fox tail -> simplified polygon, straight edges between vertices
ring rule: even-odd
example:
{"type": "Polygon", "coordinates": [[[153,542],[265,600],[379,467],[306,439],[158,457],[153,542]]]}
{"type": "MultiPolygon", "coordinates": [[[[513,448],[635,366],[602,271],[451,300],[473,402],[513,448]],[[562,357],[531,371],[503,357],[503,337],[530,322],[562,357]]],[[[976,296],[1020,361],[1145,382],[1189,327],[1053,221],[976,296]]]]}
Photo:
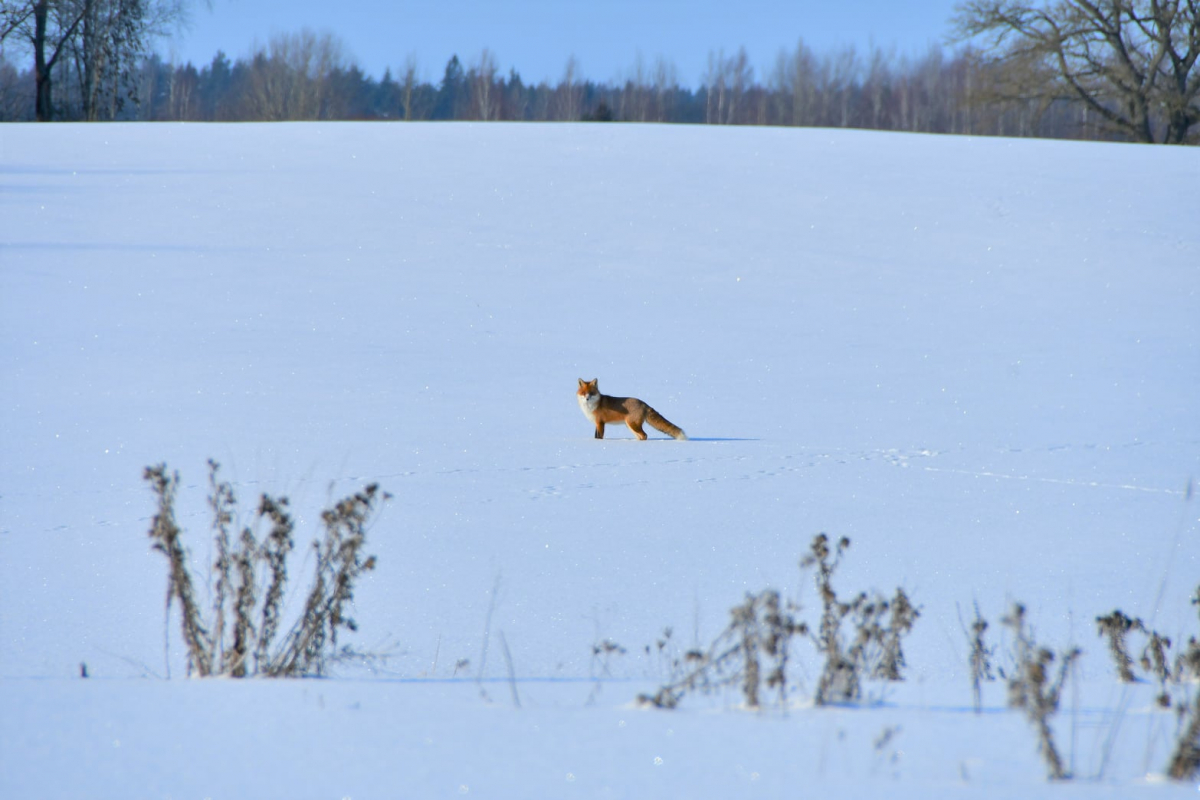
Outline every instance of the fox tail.
{"type": "Polygon", "coordinates": [[[687,440],[687,435],[682,429],[670,422],[655,410],[653,408],[647,407],[645,419],[648,424],[654,428],[672,437],[677,440],[687,440]]]}

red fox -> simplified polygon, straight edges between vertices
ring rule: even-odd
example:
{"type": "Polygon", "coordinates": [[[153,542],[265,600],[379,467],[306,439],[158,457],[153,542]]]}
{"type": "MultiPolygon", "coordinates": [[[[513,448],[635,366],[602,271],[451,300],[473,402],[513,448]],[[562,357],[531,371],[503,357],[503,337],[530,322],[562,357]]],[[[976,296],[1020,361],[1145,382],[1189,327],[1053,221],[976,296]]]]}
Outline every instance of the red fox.
{"type": "Polygon", "coordinates": [[[637,398],[617,397],[602,395],[598,389],[598,378],[589,382],[579,378],[577,397],[579,405],[585,416],[595,424],[595,438],[603,440],[606,423],[624,422],[640,441],[648,438],[642,427],[645,422],[678,440],[686,440],[687,436],[684,431],[667,420],[651,407],[637,398]]]}

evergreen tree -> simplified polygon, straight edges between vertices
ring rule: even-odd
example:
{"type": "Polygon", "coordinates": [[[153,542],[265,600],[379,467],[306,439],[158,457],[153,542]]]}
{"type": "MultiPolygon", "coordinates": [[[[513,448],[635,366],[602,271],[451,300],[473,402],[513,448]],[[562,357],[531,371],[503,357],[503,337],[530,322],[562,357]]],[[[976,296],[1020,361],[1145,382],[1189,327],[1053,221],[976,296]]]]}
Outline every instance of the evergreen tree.
{"type": "Polygon", "coordinates": [[[446,65],[444,75],[438,90],[432,118],[439,120],[451,120],[459,118],[463,102],[467,95],[466,77],[460,61],[455,54],[446,65]]]}

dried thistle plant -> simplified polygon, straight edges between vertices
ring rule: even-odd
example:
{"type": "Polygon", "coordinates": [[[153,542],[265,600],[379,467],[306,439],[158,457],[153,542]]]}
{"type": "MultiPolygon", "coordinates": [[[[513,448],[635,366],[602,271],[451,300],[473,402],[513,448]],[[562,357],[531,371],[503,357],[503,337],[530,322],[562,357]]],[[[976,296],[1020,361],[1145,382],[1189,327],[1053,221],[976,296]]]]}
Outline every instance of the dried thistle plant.
{"type": "Polygon", "coordinates": [[[758,595],[748,594],[743,603],[731,609],[731,622],[706,651],[689,650],[681,662],[674,665],[671,672],[681,675],[660,688],[656,694],[638,696],[639,703],[666,709],[674,709],[687,693],[698,691],[706,694],[735,685],[740,686],[747,708],[761,707],[761,687],[775,690],[780,705],[786,704],[787,666],[791,636],[806,633],[806,627],[792,616],[793,607],[784,605],[777,591],[768,589],[758,595]]]}
{"type": "Polygon", "coordinates": [[[970,627],[969,639],[971,648],[969,659],[969,665],[972,679],[973,699],[973,704],[976,715],[982,712],[982,682],[994,680],[991,661],[994,650],[986,645],[984,637],[989,624],[981,615],[977,601],[974,605],[975,616],[970,627]]]}
{"type": "MultiPolygon", "coordinates": [[[[891,601],[863,593],[847,604],[839,601],[831,580],[850,542],[843,537],[831,551],[827,535],[818,534],[800,565],[804,568],[813,567],[823,613],[816,633],[796,617],[798,606],[784,602],[779,592],[769,589],[757,594],[747,594],[743,602],[731,610],[731,622],[707,650],[691,650],[671,664],[672,679],[654,695],[640,695],[639,702],[663,708],[674,708],[687,693],[697,691],[707,693],[738,684],[748,708],[761,707],[763,689],[774,691],[781,706],[787,703],[789,682],[788,671],[793,636],[808,636],[825,660],[814,701],[818,705],[858,700],[861,676],[899,681],[905,663],[901,643],[920,613],[901,589],[891,601]],[[853,620],[853,638],[848,645],[843,642],[840,625],[848,617],[853,620]]],[[[669,639],[669,634],[658,643],[660,654],[669,639]]]]}
{"type": "Polygon", "coordinates": [[[860,700],[862,676],[893,681],[902,680],[901,670],[905,665],[901,641],[911,630],[920,613],[900,588],[890,602],[878,595],[870,596],[862,592],[849,602],[840,601],[831,581],[851,541],[842,537],[832,552],[826,534],[818,534],[810,545],[810,552],[801,561],[801,568],[815,567],[814,577],[822,608],[820,625],[813,640],[818,652],[824,655],[824,663],[814,700],[817,705],[852,702],[860,700]],[[853,623],[853,635],[849,645],[844,647],[841,631],[842,622],[849,617],[853,623]]]}
{"type": "Polygon", "coordinates": [[[278,629],[287,578],[287,556],[293,548],[292,532],[295,525],[286,511],[288,504],[287,498],[274,499],[263,493],[257,516],[271,520],[271,529],[264,541],[260,552],[270,573],[270,580],[262,604],[258,642],[255,653],[256,668],[268,660],[268,648],[278,629]]]}
{"type": "MultiPolygon", "coordinates": [[[[1200,641],[1195,637],[1189,637],[1188,643],[1176,658],[1173,669],[1173,677],[1176,682],[1189,678],[1200,679],[1200,641]]],[[[1200,585],[1192,596],[1191,602],[1200,611],[1200,585]]]]}
{"type": "Polygon", "coordinates": [[[595,682],[587,700],[587,705],[592,705],[601,692],[603,679],[612,678],[612,660],[627,653],[626,648],[607,638],[593,644],[591,661],[589,667],[590,676],[595,682]]]}
{"type": "Polygon", "coordinates": [[[1148,641],[1139,658],[1139,663],[1144,671],[1155,679],[1159,687],[1159,692],[1155,701],[1164,708],[1168,708],[1172,702],[1167,687],[1167,683],[1171,677],[1171,670],[1167,653],[1171,645],[1171,640],[1160,635],[1157,631],[1147,630],[1148,641]]]}
{"type": "Polygon", "coordinates": [[[218,671],[225,671],[225,604],[233,584],[230,527],[233,523],[236,509],[236,498],[231,484],[218,480],[219,464],[210,458],[208,462],[210,495],[208,501],[212,514],[216,555],[214,565],[215,583],[211,616],[213,621],[212,652],[218,671]]]}
{"type": "Polygon", "coordinates": [[[1110,653],[1114,661],[1121,682],[1132,683],[1137,679],[1133,671],[1133,660],[1129,655],[1125,639],[1132,630],[1145,630],[1143,622],[1139,619],[1131,619],[1118,609],[1106,616],[1097,617],[1098,635],[1106,639],[1110,653]]]}
{"type": "Polygon", "coordinates": [[[814,576],[822,608],[821,618],[814,640],[817,649],[824,657],[824,664],[814,700],[817,705],[839,702],[852,702],[858,699],[861,692],[858,667],[843,646],[840,630],[843,619],[865,602],[865,595],[861,594],[850,604],[840,602],[832,586],[832,578],[851,542],[845,536],[839,540],[834,551],[830,551],[828,537],[822,532],[816,536],[810,546],[810,553],[801,560],[801,568],[816,567],[814,576]]]}
{"type": "MultiPolygon", "coordinates": [[[[1179,715],[1179,732],[1176,745],[1167,769],[1168,776],[1177,781],[1193,781],[1200,778],[1200,691],[1196,691],[1190,703],[1179,702],[1177,706],[1179,715]]],[[[1200,644],[1195,637],[1191,637],[1186,648],[1176,659],[1174,674],[1176,682],[1186,677],[1200,678],[1200,644]]],[[[1190,601],[1200,609],[1200,585],[1190,601]]]]}
{"type": "Polygon", "coordinates": [[[169,563],[167,614],[174,599],[180,602],[182,635],[188,649],[188,674],[240,677],[256,674],[271,676],[323,675],[332,662],[359,655],[347,647],[337,652],[338,629],[356,630],[355,621],[346,615],[356,579],[376,566],[374,556],[362,556],[366,531],[380,504],[390,498],[373,484],[322,513],[325,530],[324,540],[313,544],[317,554],[316,576],[303,613],[276,649],[275,644],[283,613],[288,556],[293,548],[293,522],[287,511],[288,499],[261,495],[256,517],[271,526],[261,544],[250,527],[243,528],[235,546],[231,532],[237,502],[232,486],[219,478],[219,464],[209,460],[209,502],[212,513],[215,550],[211,636],[196,601],[188,559],[174,515],[178,473],[168,474],[165,464],[147,468],[145,474],[159,505],[149,532],[154,549],[164,553],[169,563]]]}
{"type": "Polygon", "coordinates": [[[212,642],[206,629],[196,600],[194,587],[188,565],[188,554],[181,540],[182,532],[175,520],[174,508],[179,479],[178,473],[168,473],[165,463],[145,468],[144,479],[149,483],[157,499],[157,511],[152,518],[149,534],[154,543],[151,548],[164,554],[168,560],[169,579],[165,606],[168,617],[173,599],[180,601],[182,634],[188,650],[188,669],[190,675],[193,670],[202,677],[212,673],[212,642]]]}
{"type": "Polygon", "coordinates": [[[890,616],[888,625],[880,630],[879,640],[882,650],[881,658],[872,670],[872,677],[890,681],[902,681],[901,671],[906,664],[902,648],[902,638],[911,632],[916,620],[920,615],[919,609],[913,605],[902,588],[897,588],[896,593],[890,603],[890,616]]]}
{"type": "Polygon", "coordinates": [[[593,645],[592,652],[591,670],[593,674],[611,678],[611,669],[610,660],[615,656],[626,655],[627,649],[610,639],[605,639],[593,645]]]}
{"type": "Polygon", "coordinates": [[[1191,706],[1179,705],[1180,720],[1180,734],[1177,740],[1176,747],[1168,766],[1168,776],[1177,781],[1193,781],[1200,777],[1200,692],[1197,692],[1191,706]]]}
{"type": "Polygon", "coordinates": [[[264,672],[269,675],[325,675],[329,662],[355,655],[352,651],[337,652],[338,629],[357,630],[357,623],[344,613],[353,598],[353,583],[364,573],[375,569],[375,556],[364,557],[361,551],[365,542],[367,525],[379,502],[390,499],[390,495],[379,492],[378,484],[370,484],[362,491],[340,501],[321,514],[326,533],[323,541],[313,543],[316,560],[314,582],[309,592],[303,613],[285,637],[280,652],[265,665],[264,672]]]}
{"type": "Polygon", "coordinates": [[[1066,780],[1072,778],[1063,763],[1054,741],[1050,720],[1058,710],[1062,689],[1071,666],[1082,653],[1078,648],[1062,653],[1057,676],[1051,676],[1051,666],[1056,659],[1054,651],[1038,646],[1026,621],[1024,606],[1018,603],[1001,621],[1014,635],[1014,656],[1016,663],[1014,674],[1008,679],[1009,706],[1023,711],[1038,733],[1039,749],[1045,759],[1051,780],[1066,780]]]}
{"type": "Polygon", "coordinates": [[[1147,676],[1158,683],[1159,691],[1156,700],[1161,707],[1170,707],[1171,699],[1166,685],[1173,675],[1168,654],[1172,641],[1146,626],[1141,619],[1128,617],[1118,609],[1106,616],[1096,618],[1099,636],[1106,639],[1120,679],[1124,682],[1133,682],[1137,680],[1133,668],[1135,663],[1127,648],[1126,637],[1131,632],[1139,632],[1145,636],[1146,642],[1136,663],[1147,676]]]}
{"type": "Polygon", "coordinates": [[[253,612],[256,602],[255,564],[257,551],[257,543],[250,528],[244,528],[239,541],[241,547],[232,555],[237,581],[233,611],[234,615],[233,643],[227,656],[228,674],[234,677],[245,677],[248,673],[248,658],[255,635],[253,620],[253,612]]]}
{"type": "Polygon", "coordinates": [[[1178,682],[1188,678],[1195,680],[1200,678],[1200,641],[1195,637],[1190,637],[1187,645],[1179,654],[1175,660],[1172,674],[1174,680],[1178,682]]]}

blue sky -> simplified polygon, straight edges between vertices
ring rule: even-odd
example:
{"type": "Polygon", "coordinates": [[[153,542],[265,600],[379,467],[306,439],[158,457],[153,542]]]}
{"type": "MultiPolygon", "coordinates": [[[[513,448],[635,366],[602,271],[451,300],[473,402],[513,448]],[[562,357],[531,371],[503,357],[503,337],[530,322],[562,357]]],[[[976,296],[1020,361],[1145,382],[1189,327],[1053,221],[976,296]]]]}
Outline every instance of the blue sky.
{"type": "Polygon", "coordinates": [[[602,82],[629,76],[639,51],[649,67],[660,55],[675,63],[681,83],[695,86],[704,70],[709,53],[723,48],[728,54],[745,45],[758,77],[767,72],[781,48],[793,49],[800,38],[820,54],[853,44],[862,52],[874,44],[905,54],[918,54],[945,36],[955,0],[924,0],[915,4],[888,0],[774,0],[508,0],[418,0],[413,2],[376,0],[211,0],[211,8],[194,3],[191,29],[162,47],[164,54],[201,66],[208,63],[219,48],[234,58],[247,55],[255,42],[263,43],[273,34],[306,28],[338,34],[357,63],[373,77],[381,77],[386,67],[400,73],[409,55],[415,56],[422,76],[436,82],[450,56],[457,54],[466,66],[476,62],[485,46],[493,53],[502,72],[514,67],[527,82],[558,81],[570,56],[575,56],[585,77],[602,82]]]}

